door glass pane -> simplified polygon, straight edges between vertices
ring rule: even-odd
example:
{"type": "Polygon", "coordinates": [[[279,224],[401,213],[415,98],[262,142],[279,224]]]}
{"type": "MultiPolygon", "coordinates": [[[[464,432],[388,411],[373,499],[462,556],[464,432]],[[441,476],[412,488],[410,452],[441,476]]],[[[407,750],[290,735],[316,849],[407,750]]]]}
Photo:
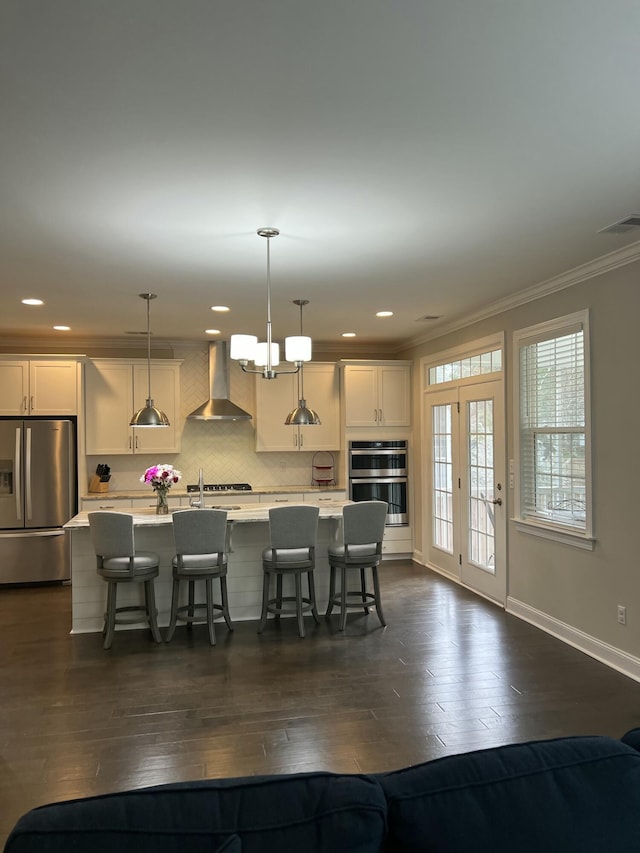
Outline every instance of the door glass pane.
{"type": "Polygon", "coordinates": [[[452,446],[452,409],[450,404],[432,407],[432,425],[433,491],[432,497],[433,509],[433,541],[435,545],[449,553],[453,553],[453,469],[452,446]]]}
{"type": "Polygon", "coordinates": [[[469,530],[469,559],[474,565],[493,573],[495,572],[495,540],[494,517],[494,464],[493,441],[493,400],[472,401],[468,405],[468,436],[469,530]]]}

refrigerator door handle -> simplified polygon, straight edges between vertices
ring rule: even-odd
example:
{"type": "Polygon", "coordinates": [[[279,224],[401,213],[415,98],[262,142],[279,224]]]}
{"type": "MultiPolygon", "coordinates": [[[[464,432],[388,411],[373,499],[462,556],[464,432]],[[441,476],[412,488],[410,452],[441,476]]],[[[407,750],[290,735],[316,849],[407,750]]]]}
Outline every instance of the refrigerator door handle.
{"type": "Polygon", "coordinates": [[[26,520],[28,521],[32,519],[33,512],[32,507],[32,488],[31,477],[32,473],[31,458],[31,447],[32,431],[30,427],[26,427],[25,432],[26,443],[25,454],[25,476],[26,520]]]}
{"type": "Polygon", "coordinates": [[[18,521],[22,521],[22,496],[21,485],[22,481],[21,460],[22,455],[21,450],[21,428],[16,426],[15,439],[14,466],[15,474],[15,489],[16,511],[16,516],[18,521]]]}

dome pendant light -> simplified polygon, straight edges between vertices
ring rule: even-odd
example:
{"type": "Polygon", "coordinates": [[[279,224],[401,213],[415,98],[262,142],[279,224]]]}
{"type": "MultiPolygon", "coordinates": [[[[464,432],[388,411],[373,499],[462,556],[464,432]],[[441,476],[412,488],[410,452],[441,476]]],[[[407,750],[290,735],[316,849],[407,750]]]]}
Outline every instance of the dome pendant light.
{"type": "Polygon", "coordinates": [[[232,334],[230,341],[230,358],[238,361],[243,372],[259,374],[266,379],[275,379],[279,374],[298,373],[304,362],[311,360],[312,341],[310,337],[292,336],[285,338],[285,360],[295,365],[294,369],[276,370],[280,357],[280,344],[272,342],[270,263],[270,239],[279,235],[279,230],[275,228],[259,228],[257,234],[267,239],[267,308],[266,341],[259,343],[256,336],[244,334],[232,334]],[[250,361],[254,362],[254,368],[247,367],[250,361]]]}
{"type": "Polygon", "coordinates": [[[148,395],[145,406],[137,411],[133,416],[130,422],[130,427],[167,427],[170,425],[166,414],[154,406],[154,402],[151,396],[151,342],[150,319],[150,300],[157,298],[155,293],[143,293],[138,295],[147,302],[147,362],[148,384],[148,395]]]}
{"type": "MultiPolygon", "coordinates": [[[[299,399],[298,406],[293,409],[287,416],[285,420],[285,425],[321,425],[321,421],[317,413],[313,410],[307,407],[306,401],[304,397],[304,366],[301,366],[298,376],[298,393],[299,399]]],[[[302,311],[304,306],[309,304],[309,300],[298,299],[293,301],[300,309],[300,336],[303,337],[302,326],[302,311]]]]}

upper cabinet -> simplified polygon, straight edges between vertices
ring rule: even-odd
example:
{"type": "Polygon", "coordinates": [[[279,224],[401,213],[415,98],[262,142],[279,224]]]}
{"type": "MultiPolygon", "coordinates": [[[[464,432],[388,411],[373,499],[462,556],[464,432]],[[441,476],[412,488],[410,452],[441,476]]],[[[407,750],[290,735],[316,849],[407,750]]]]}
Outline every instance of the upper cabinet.
{"type": "Polygon", "coordinates": [[[148,395],[148,369],[146,360],[106,359],[96,359],[87,362],[85,369],[85,423],[86,429],[85,450],[88,455],[159,453],[180,453],[181,434],[180,417],[180,362],[172,360],[153,360],[151,366],[151,392],[155,405],[167,414],[171,426],[164,428],[131,428],[129,424],[133,413],[144,405],[148,395]]]}
{"type": "Polygon", "coordinates": [[[256,376],[256,451],[312,451],[340,449],[340,401],[339,372],[335,364],[310,362],[304,365],[302,378],[299,374],[282,374],[273,380],[267,380],[256,376]],[[299,382],[303,382],[305,398],[309,406],[318,413],[322,424],[303,426],[286,426],[284,422],[287,415],[299,402],[299,382]]]}
{"type": "Polygon", "coordinates": [[[78,411],[78,380],[79,362],[70,360],[38,358],[34,359],[8,360],[0,359],[0,416],[45,416],[76,415],[78,411]]]}
{"type": "Polygon", "coordinates": [[[410,426],[411,418],[411,366],[407,363],[367,363],[365,364],[347,364],[344,368],[344,394],[346,427],[399,427],[410,426]]]}

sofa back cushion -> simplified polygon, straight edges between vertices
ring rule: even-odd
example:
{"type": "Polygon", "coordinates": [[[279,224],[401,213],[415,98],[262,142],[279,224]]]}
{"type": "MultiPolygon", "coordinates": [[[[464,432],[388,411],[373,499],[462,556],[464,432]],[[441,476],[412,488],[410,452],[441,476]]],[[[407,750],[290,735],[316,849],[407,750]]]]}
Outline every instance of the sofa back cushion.
{"type": "Polygon", "coordinates": [[[387,797],[389,826],[388,851],[395,853],[511,853],[539,853],[544,850],[566,853],[600,853],[606,850],[640,850],[640,753],[619,741],[605,737],[572,737],[513,745],[442,758],[428,763],[382,775],[380,780],[387,797]]]}
{"type": "Polygon", "coordinates": [[[229,839],[237,834],[242,853],[312,853],[323,850],[339,853],[382,853],[386,829],[386,804],[381,788],[375,780],[365,776],[324,773],[308,773],[277,776],[253,777],[172,784],[49,805],[30,811],[19,820],[7,842],[5,853],[176,853],[214,853],[228,842],[230,850],[238,849],[238,843],[229,839]]]}

